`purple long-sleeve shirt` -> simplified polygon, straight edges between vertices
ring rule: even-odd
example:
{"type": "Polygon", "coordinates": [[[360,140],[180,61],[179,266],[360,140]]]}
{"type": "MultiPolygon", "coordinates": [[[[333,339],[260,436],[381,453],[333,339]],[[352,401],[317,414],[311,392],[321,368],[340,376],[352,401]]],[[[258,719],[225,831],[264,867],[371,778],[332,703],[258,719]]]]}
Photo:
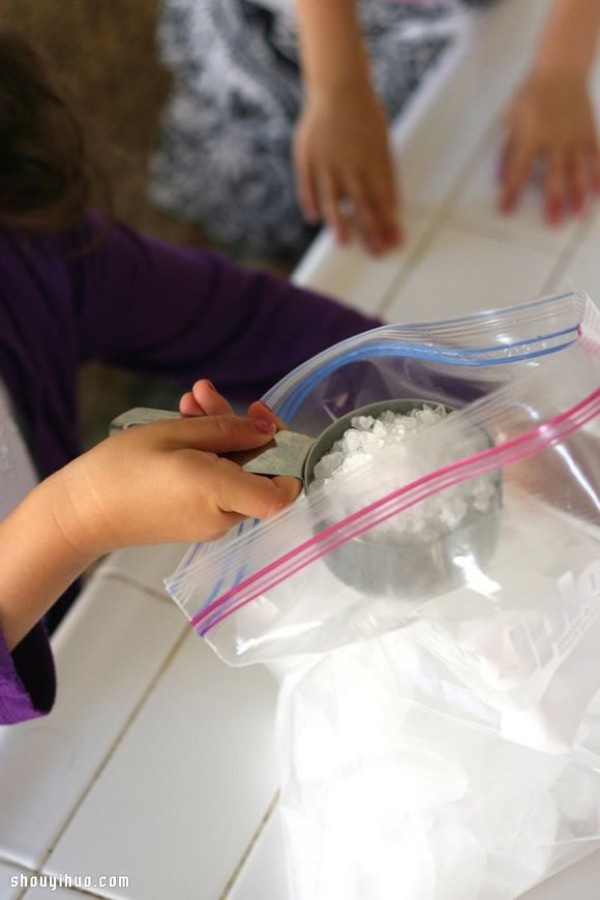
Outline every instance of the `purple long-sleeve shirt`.
{"type": "MultiPolygon", "coordinates": [[[[138,234],[118,223],[109,227],[100,216],[90,216],[81,228],[58,235],[28,238],[0,227],[0,374],[10,392],[41,479],[64,465],[79,453],[77,395],[79,365],[94,360],[177,381],[186,389],[199,377],[209,377],[225,395],[241,400],[255,399],[296,365],[338,341],[382,323],[266,273],[240,269],[218,255],[194,249],[179,248],[138,234]]],[[[9,654],[0,633],[0,723],[12,723],[47,713],[55,700],[55,680],[52,655],[41,623],[9,654]]]]}

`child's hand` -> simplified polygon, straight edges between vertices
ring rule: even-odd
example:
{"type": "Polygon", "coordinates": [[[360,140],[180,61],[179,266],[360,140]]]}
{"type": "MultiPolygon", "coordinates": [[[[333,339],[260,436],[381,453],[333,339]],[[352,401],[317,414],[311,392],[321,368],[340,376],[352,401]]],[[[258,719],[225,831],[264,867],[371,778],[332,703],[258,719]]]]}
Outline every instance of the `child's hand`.
{"type": "MultiPolygon", "coordinates": [[[[224,396],[220,394],[208,379],[202,379],[195,382],[191,390],[182,395],[179,405],[179,410],[182,416],[223,415],[234,415],[234,411],[231,405],[224,396]]],[[[252,402],[248,408],[247,413],[248,417],[263,418],[275,424],[279,430],[287,428],[285,422],[279,417],[265,404],[261,400],[252,402]]]]}
{"type": "Polygon", "coordinates": [[[170,541],[191,541],[216,539],[244,517],[268,518],[296,499],[300,485],[295,479],[272,479],[243,472],[238,465],[217,454],[257,448],[271,441],[276,425],[262,414],[256,418],[239,418],[227,414],[158,422],[129,429],[100,443],[48,480],[54,492],[54,516],[60,528],[77,553],[92,558],[116,547],[170,541]]]}
{"type": "Polygon", "coordinates": [[[355,227],[368,250],[376,255],[401,243],[401,233],[398,220],[398,201],[388,137],[387,117],[378,99],[371,89],[347,90],[332,95],[325,93],[310,95],[296,130],[294,152],[300,204],[306,219],[313,222],[323,219],[333,230],[338,242],[345,243],[355,227]]]}
{"type": "MultiPolygon", "coordinates": [[[[226,415],[233,415],[233,410],[226,398],[219,394],[213,384],[207,379],[202,379],[195,382],[191,390],[182,395],[179,405],[181,416],[226,415]]],[[[287,427],[284,421],[279,417],[265,404],[259,400],[250,404],[247,411],[248,417],[253,418],[265,419],[269,422],[273,423],[277,430],[282,430],[287,427]]],[[[297,498],[301,489],[301,484],[297,479],[286,476],[276,476],[271,479],[286,496],[293,500],[297,498]]]]}
{"type": "Polygon", "coordinates": [[[545,218],[550,225],[558,225],[569,212],[582,213],[590,196],[600,191],[600,153],[594,118],[584,74],[561,72],[551,73],[534,73],[525,80],[513,100],[507,116],[507,134],[504,148],[499,203],[501,211],[508,212],[513,209],[537,161],[544,163],[543,185],[545,218]]]}

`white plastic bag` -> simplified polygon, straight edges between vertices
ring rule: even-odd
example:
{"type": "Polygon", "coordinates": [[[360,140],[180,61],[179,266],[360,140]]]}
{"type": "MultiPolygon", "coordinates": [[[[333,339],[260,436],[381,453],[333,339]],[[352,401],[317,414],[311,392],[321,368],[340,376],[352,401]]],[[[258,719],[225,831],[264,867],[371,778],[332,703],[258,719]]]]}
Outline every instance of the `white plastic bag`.
{"type": "Polygon", "coordinates": [[[570,750],[559,755],[534,750],[502,736],[502,711],[476,694],[413,638],[411,627],[378,639],[340,648],[321,658],[300,677],[288,675],[279,700],[278,737],[282,774],[280,809],[286,841],[292,900],[510,900],[594,850],[600,843],[600,756],[589,748],[600,740],[600,721],[591,707],[570,750]]]}

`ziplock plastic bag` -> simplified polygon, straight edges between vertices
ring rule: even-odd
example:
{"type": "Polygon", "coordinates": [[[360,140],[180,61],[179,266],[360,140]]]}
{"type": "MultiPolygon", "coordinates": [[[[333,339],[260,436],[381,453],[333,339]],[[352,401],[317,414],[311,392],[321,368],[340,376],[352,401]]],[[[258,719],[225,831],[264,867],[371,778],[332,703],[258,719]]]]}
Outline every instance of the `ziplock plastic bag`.
{"type": "MultiPolygon", "coordinates": [[[[600,841],[600,703],[596,699],[582,720],[572,750],[559,755],[534,750],[502,736],[500,710],[466,687],[448,668],[417,643],[410,627],[371,641],[358,642],[322,656],[310,669],[288,676],[280,692],[277,729],[281,772],[279,812],[285,839],[291,900],[510,900],[596,849],[600,841]]],[[[566,686],[576,691],[575,680],[566,686]]]]}
{"type": "Polygon", "coordinates": [[[280,809],[285,830],[292,900],[510,900],[600,845],[600,464],[600,353],[598,313],[584,295],[568,294],[491,313],[430,325],[387,326],[338,345],[293,372],[264,398],[294,429],[316,436],[333,420],[370,402],[411,397],[456,410],[402,444],[383,447],[359,466],[309,492],[273,521],[245,523],[216,545],[192,547],[168,586],[196,628],[229,663],[241,664],[312,652],[284,681],[279,700],[278,737],[282,769],[280,809]]]}
{"type": "Polygon", "coordinates": [[[470,677],[513,710],[538,702],[571,645],[587,631],[595,615],[600,487],[596,473],[600,375],[598,312],[584,295],[570,293],[471,317],[406,327],[388,325],[339,344],[295,370],[266,396],[267,403],[296,430],[317,436],[332,420],[367,403],[404,396],[451,405],[457,411],[401,446],[384,447],[371,461],[300,499],[273,521],[245,523],[214,544],[193,547],[167,586],[196,629],[228,663],[242,664],[328,649],[383,634],[426,615],[431,627],[420,636],[455,668],[468,667],[470,677]],[[532,647],[532,662],[523,668],[522,651],[536,629],[559,627],[538,617],[541,606],[560,603],[570,597],[569,626],[558,642],[532,647]],[[501,616],[510,639],[506,646],[490,649],[490,624],[501,616]],[[467,621],[471,625],[470,638],[457,651],[454,637],[467,621]],[[532,614],[524,633],[522,622],[527,610],[532,614]]]}

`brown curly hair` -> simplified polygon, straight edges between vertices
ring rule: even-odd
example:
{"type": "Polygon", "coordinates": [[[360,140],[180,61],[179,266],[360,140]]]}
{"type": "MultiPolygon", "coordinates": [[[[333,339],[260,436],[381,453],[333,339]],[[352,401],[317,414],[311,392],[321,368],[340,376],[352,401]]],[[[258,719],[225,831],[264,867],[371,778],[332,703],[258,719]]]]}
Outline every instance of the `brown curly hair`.
{"type": "Polygon", "coordinates": [[[30,229],[58,229],[70,227],[79,221],[90,202],[94,181],[81,126],[66,102],[55,90],[40,58],[23,38],[0,24],[0,225],[30,229]]]}

